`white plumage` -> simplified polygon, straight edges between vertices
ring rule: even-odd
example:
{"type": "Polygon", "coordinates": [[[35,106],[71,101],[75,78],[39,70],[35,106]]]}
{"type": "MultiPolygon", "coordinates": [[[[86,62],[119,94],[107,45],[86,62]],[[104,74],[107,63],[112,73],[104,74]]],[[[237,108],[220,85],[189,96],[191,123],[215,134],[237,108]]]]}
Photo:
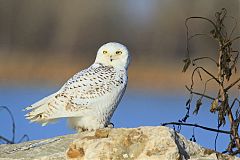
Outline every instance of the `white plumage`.
{"type": "Polygon", "coordinates": [[[50,122],[64,117],[68,118],[70,126],[78,130],[94,130],[106,127],[110,124],[110,120],[125,91],[127,83],[127,71],[130,60],[130,56],[128,50],[124,45],[114,42],[110,42],[99,48],[95,61],[90,67],[77,73],[65,83],[61,89],[55,93],[41,100],[26,108],[25,110],[32,110],[24,116],[32,122],[38,122],[44,125],[50,122]]]}

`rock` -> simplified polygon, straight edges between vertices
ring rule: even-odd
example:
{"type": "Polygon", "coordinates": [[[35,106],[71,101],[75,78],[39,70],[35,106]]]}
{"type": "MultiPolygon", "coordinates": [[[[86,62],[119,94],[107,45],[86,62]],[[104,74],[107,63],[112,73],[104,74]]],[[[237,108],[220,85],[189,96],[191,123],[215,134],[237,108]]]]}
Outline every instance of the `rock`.
{"type": "Polygon", "coordinates": [[[28,160],[38,159],[45,160],[57,160],[66,159],[65,156],[65,152],[72,141],[78,138],[78,135],[74,134],[73,135],[69,135],[52,138],[51,139],[39,140],[31,141],[23,143],[18,144],[4,145],[0,145],[0,160],[28,160]]]}
{"type": "Polygon", "coordinates": [[[129,160],[137,159],[142,160],[180,160],[189,159],[193,160],[208,159],[214,160],[215,159],[223,159],[236,160],[240,158],[218,153],[214,151],[202,147],[196,143],[190,141],[181,135],[166,127],[161,126],[159,127],[148,127],[130,128],[100,129],[96,131],[87,132],[83,132],[79,134],[69,135],[54,138],[50,139],[33,141],[19,144],[9,145],[0,145],[0,160],[10,160],[17,159],[28,160],[26,159],[53,160],[65,159],[72,160],[113,160],[120,160],[124,159],[129,160]]]}

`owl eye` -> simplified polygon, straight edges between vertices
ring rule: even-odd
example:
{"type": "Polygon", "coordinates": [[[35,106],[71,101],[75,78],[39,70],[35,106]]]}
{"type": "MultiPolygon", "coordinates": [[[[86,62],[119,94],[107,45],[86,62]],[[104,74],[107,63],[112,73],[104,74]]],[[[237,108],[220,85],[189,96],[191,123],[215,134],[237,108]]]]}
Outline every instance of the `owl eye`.
{"type": "Polygon", "coordinates": [[[116,51],[117,56],[118,55],[121,55],[123,53],[120,51],[116,51]]]}
{"type": "Polygon", "coordinates": [[[107,54],[107,51],[103,51],[103,54],[107,54]]]}

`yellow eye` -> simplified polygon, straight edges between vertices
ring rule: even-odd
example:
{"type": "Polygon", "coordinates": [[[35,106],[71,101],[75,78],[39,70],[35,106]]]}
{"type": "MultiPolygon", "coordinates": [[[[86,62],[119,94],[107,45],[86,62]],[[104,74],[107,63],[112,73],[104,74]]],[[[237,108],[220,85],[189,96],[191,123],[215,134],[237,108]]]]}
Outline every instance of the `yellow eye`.
{"type": "Polygon", "coordinates": [[[118,55],[121,55],[123,53],[120,51],[116,51],[117,56],[118,55]]]}
{"type": "Polygon", "coordinates": [[[107,54],[107,51],[103,51],[103,54],[107,54]]]}

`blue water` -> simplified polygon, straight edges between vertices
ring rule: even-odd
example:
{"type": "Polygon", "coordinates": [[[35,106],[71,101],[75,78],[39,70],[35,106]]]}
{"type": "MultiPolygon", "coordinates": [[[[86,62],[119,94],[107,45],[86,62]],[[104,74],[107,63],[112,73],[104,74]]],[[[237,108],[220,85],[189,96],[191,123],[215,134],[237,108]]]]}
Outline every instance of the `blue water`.
{"type": "MultiPolygon", "coordinates": [[[[151,126],[157,126],[164,122],[177,121],[185,115],[185,104],[188,94],[184,92],[172,92],[167,93],[159,91],[128,89],[121,102],[114,114],[112,121],[116,127],[128,127],[151,126]]],[[[16,140],[20,139],[22,135],[27,134],[31,140],[48,138],[65,134],[74,133],[74,131],[68,128],[67,125],[66,120],[62,119],[55,124],[51,124],[41,128],[40,124],[30,123],[24,119],[24,113],[22,109],[48,95],[56,91],[58,87],[40,86],[2,86],[0,89],[0,105],[8,106],[14,116],[16,123],[16,140]]],[[[198,115],[199,116],[191,115],[187,122],[196,123],[207,126],[216,128],[217,123],[216,116],[209,113],[209,106],[203,105],[198,115]]],[[[201,129],[195,128],[195,136],[198,143],[205,147],[214,149],[214,141],[216,133],[205,131],[201,129]]],[[[0,109],[0,135],[5,137],[11,139],[11,122],[9,116],[6,111],[0,109]]],[[[217,149],[219,151],[223,151],[227,147],[228,137],[227,135],[219,134],[218,138],[217,149]]],[[[182,134],[189,139],[192,135],[193,129],[188,127],[182,127],[181,134],[182,134]]]]}

